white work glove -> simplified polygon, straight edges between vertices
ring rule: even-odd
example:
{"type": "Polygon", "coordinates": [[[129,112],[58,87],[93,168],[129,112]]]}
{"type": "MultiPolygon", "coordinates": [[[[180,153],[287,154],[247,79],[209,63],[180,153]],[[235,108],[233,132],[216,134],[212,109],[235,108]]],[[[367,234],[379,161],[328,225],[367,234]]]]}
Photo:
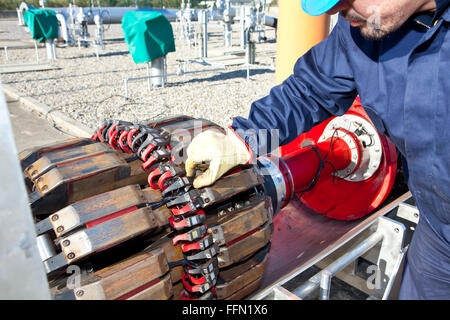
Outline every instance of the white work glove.
{"type": "Polygon", "coordinates": [[[246,144],[232,129],[228,128],[225,134],[216,129],[210,129],[203,132],[194,137],[187,149],[187,159],[185,164],[186,176],[191,177],[195,175],[197,169],[203,167],[209,163],[209,166],[207,170],[194,179],[193,184],[194,188],[198,188],[211,185],[218,179],[228,171],[236,166],[249,163],[252,157],[252,153],[250,148],[246,144]]]}

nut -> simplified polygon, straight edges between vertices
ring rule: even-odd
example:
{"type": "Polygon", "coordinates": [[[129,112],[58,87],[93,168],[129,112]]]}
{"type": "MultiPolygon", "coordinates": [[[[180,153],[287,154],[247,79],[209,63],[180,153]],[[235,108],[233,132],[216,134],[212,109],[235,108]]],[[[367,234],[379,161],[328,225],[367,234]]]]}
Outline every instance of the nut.
{"type": "Polygon", "coordinates": [[[79,290],[76,292],[76,296],[80,297],[84,295],[84,291],[83,290],[79,290]]]}

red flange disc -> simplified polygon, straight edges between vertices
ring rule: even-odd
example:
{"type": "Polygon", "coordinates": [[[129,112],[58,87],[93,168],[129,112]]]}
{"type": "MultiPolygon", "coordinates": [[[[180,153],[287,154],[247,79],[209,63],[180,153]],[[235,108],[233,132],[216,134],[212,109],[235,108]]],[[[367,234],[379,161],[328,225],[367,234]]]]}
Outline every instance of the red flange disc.
{"type": "MultiPolygon", "coordinates": [[[[386,136],[379,134],[383,150],[380,165],[376,172],[367,180],[355,182],[332,176],[321,175],[313,189],[303,194],[301,200],[304,204],[316,212],[328,217],[339,220],[354,220],[362,217],[370,213],[375,209],[387,198],[394,184],[397,167],[397,156],[395,146],[390,142],[386,136]]],[[[307,132],[302,134],[289,144],[284,146],[280,147],[280,155],[283,156],[298,151],[307,140],[317,145],[319,139],[328,123],[335,117],[332,117],[307,132]]],[[[361,105],[359,98],[357,99],[347,113],[362,117],[372,123],[361,105]]]]}

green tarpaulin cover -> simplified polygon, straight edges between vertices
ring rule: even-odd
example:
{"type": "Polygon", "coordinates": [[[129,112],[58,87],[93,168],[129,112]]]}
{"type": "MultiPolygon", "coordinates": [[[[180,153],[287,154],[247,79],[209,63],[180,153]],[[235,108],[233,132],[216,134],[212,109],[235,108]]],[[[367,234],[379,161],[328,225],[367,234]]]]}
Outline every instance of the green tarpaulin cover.
{"type": "Polygon", "coordinates": [[[130,11],[125,14],[122,19],[122,28],[124,33],[124,37],[133,60],[136,64],[149,62],[159,57],[164,57],[167,53],[175,51],[175,46],[172,28],[170,22],[160,12],[138,11],[130,11]]]}
{"type": "Polygon", "coordinates": [[[53,39],[58,38],[58,21],[56,17],[56,13],[52,10],[44,9],[28,9],[24,14],[24,20],[29,29],[31,34],[34,39],[41,42],[46,39],[53,39]]]}

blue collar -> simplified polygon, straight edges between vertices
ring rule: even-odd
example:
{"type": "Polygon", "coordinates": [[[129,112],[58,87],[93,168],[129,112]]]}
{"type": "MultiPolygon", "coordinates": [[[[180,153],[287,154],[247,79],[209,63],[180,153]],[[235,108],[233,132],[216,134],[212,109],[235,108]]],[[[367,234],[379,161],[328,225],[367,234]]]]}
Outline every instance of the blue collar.
{"type": "Polygon", "coordinates": [[[450,0],[435,0],[436,2],[436,7],[437,5],[436,11],[432,12],[423,12],[418,14],[414,16],[414,20],[421,25],[422,25],[430,29],[437,20],[441,17],[446,21],[450,21],[450,12],[449,8],[450,4],[450,0]]]}

